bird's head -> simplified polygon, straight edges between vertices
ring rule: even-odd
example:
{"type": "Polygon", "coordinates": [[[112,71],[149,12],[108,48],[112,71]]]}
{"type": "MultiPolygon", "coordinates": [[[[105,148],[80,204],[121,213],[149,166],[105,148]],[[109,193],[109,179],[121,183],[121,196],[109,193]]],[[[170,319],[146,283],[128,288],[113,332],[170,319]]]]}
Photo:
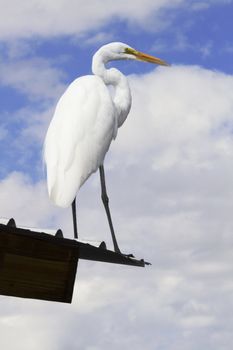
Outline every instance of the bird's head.
{"type": "Polygon", "coordinates": [[[107,62],[113,60],[127,60],[125,59],[133,60],[137,60],[165,66],[169,66],[169,64],[165,61],[161,59],[145,53],[138,51],[135,49],[126,44],[119,42],[115,42],[108,44],[101,47],[98,52],[100,53],[104,61],[107,62]]]}

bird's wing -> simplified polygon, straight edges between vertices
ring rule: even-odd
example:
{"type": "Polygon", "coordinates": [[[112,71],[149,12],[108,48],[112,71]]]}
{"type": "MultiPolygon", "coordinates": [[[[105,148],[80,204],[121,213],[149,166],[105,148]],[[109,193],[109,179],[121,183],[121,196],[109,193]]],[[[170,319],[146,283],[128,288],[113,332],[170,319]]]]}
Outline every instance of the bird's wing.
{"type": "Polygon", "coordinates": [[[103,162],[104,157],[116,132],[117,125],[114,108],[108,89],[104,84],[101,79],[95,76],[85,76],[74,81],[68,88],[59,101],[56,108],[55,113],[48,130],[45,141],[44,150],[44,157],[47,168],[47,178],[49,195],[56,204],[64,207],[70,205],[80,187],[92,173],[96,171],[103,162]]]}

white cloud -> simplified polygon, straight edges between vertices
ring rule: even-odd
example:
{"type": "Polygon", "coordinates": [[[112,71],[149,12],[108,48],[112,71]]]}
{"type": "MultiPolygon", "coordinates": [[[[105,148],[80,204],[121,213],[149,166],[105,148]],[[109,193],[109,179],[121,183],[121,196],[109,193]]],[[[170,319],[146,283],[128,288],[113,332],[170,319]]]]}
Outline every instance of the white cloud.
{"type": "Polygon", "coordinates": [[[198,11],[208,9],[210,6],[215,5],[227,5],[232,3],[232,0],[202,0],[200,1],[192,1],[191,6],[194,11],[198,11]]]}
{"type": "Polygon", "coordinates": [[[37,35],[44,37],[60,35],[79,35],[91,30],[102,27],[108,23],[114,18],[120,18],[130,23],[137,23],[146,27],[151,16],[156,17],[156,21],[153,21],[153,30],[158,30],[166,24],[166,22],[171,20],[167,18],[160,21],[160,11],[169,8],[173,8],[185,4],[185,0],[175,0],[171,2],[167,0],[135,0],[126,1],[122,0],[118,1],[110,0],[103,1],[99,0],[92,1],[88,0],[69,1],[69,7],[65,0],[51,1],[34,0],[32,1],[26,0],[21,4],[11,0],[6,2],[2,8],[0,16],[0,38],[4,39],[25,37],[25,38],[37,35]]]}
{"type": "MultiPolygon", "coordinates": [[[[16,38],[15,40],[13,39],[5,44],[3,47],[4,50],[1,50],[7,52],[7,56],[9,60],[12,60],[22,58],[30,54],[32,54],[33,50],[32,45],[30,44],[25,40],[16,38]]],[[[36,46],[34,42],[34,47],[36,46]]]]}
{"type": "Polygon", "coordinates": [[[105,0],[104,2],[100,0],[70,0],[68,6],[66,0],[53,0],[49,1],[41,0],[25,0],[21,3],[17,2],[13,0],[5,1],[1,9],[0,18],[0,39],[5,40],[19,38],[28,38],[37,36],[46,37],[51,37],[61,35],[71,35],[78,36],[93,30],[100,29],[115,19],[125,20],[128,24],[139,25],[151,31],[159,31],[172,23],[172,16],[164,16],[164,11],[176,8],[183,10],[201,11],[217,4],[227,5],[233,2],[230,0],[224,0],[198,1],[190,0],[186,1],[182,0],[173,0],[172,2],[168,0],[130,0],[126,1],[122,0],[117,1],[111,0],[105,0]]]}
{"type": "MultiPolygon", "coordinates": [[[[229,308],[231,303],[233,287],[232,278],[233,269],[232,262],[232,211],[233,145],[232,138],[233,116],[233,77],[222,73],[209,71],[199,67],[174,67],[157,69],[149,74],[129,77],[133,96],[133,108],[127,122],[119,131],[117,139],[113,144],[106,160],[106,174],[110,200],[116,230],[122,250],[151,261],[153,265],[145,269],[141,269],[80,261],[78,271],[73,303],[71,306],[10,298],[1,298],[1,331],[0,346],[7,350],[15,348],[15,341],[9,334],[16,334],[18,348],[26,350],[52,349],[117,349],[130,346],[136,350],[144,348],[151,350],[168,349],[181,350],[204,349],[209,350],[226,348],[232,340],[233,318],[229,308]],[[24,328],[32,337],[25,340],[24,328]]],[[[25,175],[13,173],[0,183],[0,211],[2,216],[15,217],[17,221],[26,225],[62,227],[66,237],[72,236],[71,210],[55,209],[48,201],[44,182],[33,184],[25,175]]],[[[78,223],[81,236],[92,239],[105,239],[110,247],[110,236],[100,197],[98,173],[91,177],[78,195],[78,223]]]]}
{"type": "Polygon", "coordinates": [[[204,157],[208,159],[204,151],[208,151],[211,156],[226,156],[227,148],[232,147],[230,135],[231,136],[233,103],[232,100],[232,90],[233,78],[222,73],[210,71],[197,67],[172,66],[171,68],[159,69],[150,74],[142,76],[131,76],[131,83],[134,97],[133,104],[133,108],[130,116],[124,127],[119,132],[117,144],[114,148],[117,152],[122,151],[122,147],[126,147],[126,152],[136,150],[139,154],[145,150],[158,150],[160,157],[166,149],[173,153],[173,158],[176,150],[180,148],[180,152],[183,152],[183,156],[187,155],[189,161],[195,161],[195,154],[199,157],[198,162],[204,157]],[[200,148],[205,143],[205,149],[202,154],[200,148]],[[127,137],[130,133],[130,144],[127,137]]]}
{"type": "Polygon", "coordinates": [[[31,181],[28,177],[20,173],[15,173],[11,174],[0,183],[1,201],[0,208],[1,216],[6,217],[14,217],[22,224],[29,225],[40,225],[48,221],[49,216],[48,211],[51,211],[51,207],[46,195],[46,189],[45,184],[41,182],[35,185],[31,181]]]}
{"type": "Polygon", "coordinates": [[[13,88],[26,95],[30,99],[53,99],[57,97],[64,89],[64,85],[60,82],[64,77],[64,73],[60,70],[53,67],[49,62],[44,59],[34,59],[20,60],[15,59],[11,60],[5,61],[0,62],[0,75],[1,85],[6,86],[13,88]]]}
{"type": "MultiPolygon", "coordinates": [[[[114,41],[114,37],[113,33],[109,32],[99,32],[95,35],[93,35],[90,37],[85,39],[85,43],[84,44],[88,46],[88,45],[99,44],[103,44],[109,42],[114,41]]],[[[80,43],[80,37],[79,39],[75,39],[78,40],[80,43]]]]}
{"type": "Polygon", "coordinates": [[[1,126],[0,129],[0,141],[4,141],[6,138],[8,133],[5,127],[3,126],[1,126]]]}
{"type": "MultiPolygon", "coordinates": [[[[27,164],[30,168],[32,160],[39,155],[35,153],[36,150],[38,154],[38,148],[42,149],[43,142],[48,124],[54,112],[55,103],[66,87],[63,81],[65,74],[59,69],[53,67],[51,63],[44,59],[20,59],[13,57],[9,57],[8,61],[2,61],[0,65],[0,79],[2,88],[6,87],[11,91],[15,92],[18,99],[27,98],[27,106],[25,101],[24,106],[16,110],[12,111],[15,101],[9,101],[9,112],[6,104],[4,113],[2,111],[1,120],[0,138],[2,153],[2,158],[7,160],[8,166],[13,160],[15,168],[23,168],[27,164]]],[[[38,166],[38,174],[41,173],[41,164],[42,155],[39,156],[39,165],[33,165],[35,172],[35,167],[38,166]]]]}

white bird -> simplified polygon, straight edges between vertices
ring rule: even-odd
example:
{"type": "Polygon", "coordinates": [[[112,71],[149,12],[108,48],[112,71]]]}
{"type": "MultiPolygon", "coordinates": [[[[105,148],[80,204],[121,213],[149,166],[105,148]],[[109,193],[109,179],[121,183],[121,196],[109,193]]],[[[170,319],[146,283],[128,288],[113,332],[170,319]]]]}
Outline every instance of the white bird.
{"type": "Polygon", "coordinates": [[[103,46],[94,54],[92,64],[93,75],[89,75],[78,78],[71,83],[58,102],[54,115],[47,132],[44,145],[44,159],[47,170],[47,186],[50,199],[57,205],[61,207],[67,207],[72,204],[73,221],[75,238],[78,237],[76,217],[76,207],[75,200],[78,191],[91,174],[99,169],[101,182],[102,198],[107,215],[112,237],[115,252],[120,253],[113,227],[108,203],[103,162],[112,140],[116,139],[118,129],[126,119],[131,107],[131,94],[127,79],[120,71],[114,68],[107,69],[104,65],[113,60],[138,60],[166,66],[168,65],[165,61],[138,51],[126,44],[118,42],[114,42],[103,46]],[[108,86],[112,86],[111,91],[108,86]]]}

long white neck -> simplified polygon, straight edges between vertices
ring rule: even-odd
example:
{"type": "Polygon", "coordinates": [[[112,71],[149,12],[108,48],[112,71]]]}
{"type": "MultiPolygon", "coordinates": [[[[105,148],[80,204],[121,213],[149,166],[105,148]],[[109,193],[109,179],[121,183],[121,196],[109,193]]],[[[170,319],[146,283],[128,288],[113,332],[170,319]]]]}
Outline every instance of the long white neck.
{"type": "Polygon", "coordinates": [[[131,107],[131,94],[128,82],[126,77],[118,70],[114,68],[106,69],[105,64],[110,60],[107,56],[106,58],[101,54],[97,53],[93,56],[92,67],[92,72],[96,75],[103,79],[104,83],[107,85],[112,85],[114,88],[114,92],[113,101],[115,108],[117,116],[118,124],[118,128],[122,125],[127,117],[131,107]]]}

